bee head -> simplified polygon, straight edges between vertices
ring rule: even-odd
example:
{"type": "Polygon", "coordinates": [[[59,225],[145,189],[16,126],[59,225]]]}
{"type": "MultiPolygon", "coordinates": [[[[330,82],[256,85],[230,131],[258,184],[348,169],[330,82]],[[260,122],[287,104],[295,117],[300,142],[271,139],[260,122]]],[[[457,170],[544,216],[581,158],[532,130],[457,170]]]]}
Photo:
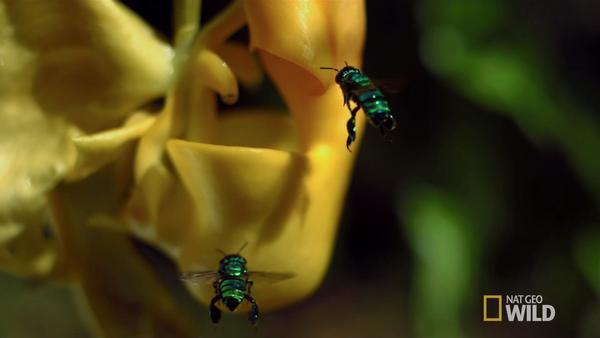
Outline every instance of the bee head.
{"type": "Polygon", "coordinates": [[[349,78],[352,74],[356,73],[360,73],[360,72],[357,68],[350,66],[346,66],[340,70],[337,74],[335,79],[336,83],[340,84],[341,83],[349,78]]]}
{"type": "Polygon", "coordinates": [[[239,264],[244,265],[247,263],[246,259],[243,257],[237,254],[232,254],[224,257],[221,261],[221,265],[239,264]]]}

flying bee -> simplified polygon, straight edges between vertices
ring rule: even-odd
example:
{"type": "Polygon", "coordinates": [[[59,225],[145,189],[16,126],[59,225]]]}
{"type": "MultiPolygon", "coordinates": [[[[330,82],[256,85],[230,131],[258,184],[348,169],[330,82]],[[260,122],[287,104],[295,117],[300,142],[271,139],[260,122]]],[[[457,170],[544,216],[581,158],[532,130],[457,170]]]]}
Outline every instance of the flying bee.
{"type": "Polygon", "coordinates": [[[248,243],[245,243],[236,254],[227,254],[220,250],[217,250],[225,256],[220,260],[218,271],[185,272],[181,276],[182,280],[190,282],[211,282],[216,294],[211,300],[209,308],[209,314],[211,319],[214,324],[218,323],[221,317],[221,312],[217,306],[219,301],[228,309],[232,312],[245,300],[249,302],[251,307],[248,313],[248,319],[254,326],[258,320],[260,315],[258,305],[251,293],[253,282],[250,278],[255,279],[264,279],[274,282],[281,281],[295,276],[289,273],[277,273],[254,271],[248,271],[246,267],[247,260],[239,254],[245,247],[248,243]]]}
{"type": "Polygon", "coordinates": [[[344,99],[344,105],[348,107],[351,116],[346,125],[348,134],[346,145],[350,152],[350,145],[356,140],[356,124],[355,117],[359,109],[362,108],[370,124],[378,128],[383,137],[386,130],[390,131],[395,129],[396,125],[395,119],[382,92],[375,86],[371,80],[358,69],[346,64],[346,66],[340,70],[330,67],[320,67],[320,69],[326,69],[333,70],[337,72],[335,80],[340,87],[342,91],[344,99]],[[356,105],[353,109],[350,105],[350,101],[353,101],[356,105]]]}

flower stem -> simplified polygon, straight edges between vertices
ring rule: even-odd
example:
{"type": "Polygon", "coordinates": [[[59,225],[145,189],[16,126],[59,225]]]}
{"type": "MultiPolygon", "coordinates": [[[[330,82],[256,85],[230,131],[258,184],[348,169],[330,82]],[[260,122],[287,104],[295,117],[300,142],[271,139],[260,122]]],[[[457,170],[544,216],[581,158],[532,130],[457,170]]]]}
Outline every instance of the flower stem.
{"type": "MultiPolygon", "coordinates": [[[[200,25],[201,5],[201,0],[174,0],[174,49],[175,51],[173,63],[174,64],[175,76],[179,74],[180,70],[188,58],[191,47],[200,25]]],[[[178,75],[174,78],[177,79],[178,75]]]]}

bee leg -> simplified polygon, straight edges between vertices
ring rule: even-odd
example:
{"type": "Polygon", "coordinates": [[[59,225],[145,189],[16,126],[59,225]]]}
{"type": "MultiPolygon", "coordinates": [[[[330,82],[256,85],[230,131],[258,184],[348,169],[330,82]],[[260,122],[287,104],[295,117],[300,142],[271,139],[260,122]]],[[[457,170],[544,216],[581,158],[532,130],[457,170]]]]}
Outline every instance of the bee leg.
{"type": "Polygon", "coordinates": [[[248,280],[247,283],[247,293],[251,295],[251,289],[253,285],[253,281],[248,280]]]}
{"type": "Polygon", "coordinates": [[[255,300],[250,294],[246,294],[245,297],[246,300],[251,303],[251,308],[248,313],[248,318],[252,325],[256,325],[257,320],[258,321],[260,313],[259,312],[258,306],[255,300]]]}
{"type": "Polygon", "coordinates": [[[351,108],[349,102],[349,95],[347,95],[344,91],[343,96],[344,101],[343,105],[348,106],[348,109],[351,110],[351,108]]]}
{"type": "Polygon", "coordinates": [[[352,117],[348,120],[347,124],[347,128],[348,134],[346,145],[348,151],[352,151],[350,150],[350,146],[354,141],[356,136],[355,135],[355,129],[356,131],[355,123],[355,119],[356,118],[352,117]]]}
{"type": "Polygon", "coordinates": [[[216,324],[218,323],[221,317],[221,312],[216,305],[216,301],[217,302],[221,300],[221,295],[216,295],[211,301],[209,309],[209,314],[213,323],[216,324]]]}
{"type": "Polygon", "coordinates": [[[350,145],[355,141],[356,137],[356,124],[355,118],[356,114],[360,108],[359,104],[351,111],[351,116],[349,120],[347,122],[347,128],[348,136],[346,144],[348,151],[352,151],[350,149],[350,145]]]}
{"type": "Polygon", "coordinates": [[[393,115],[389,115],[384,122],[384,125],[387,130],[390,131],[394,130],[396,127],[396,121],[393,115]]]}
{"type": "Polygon", "coordinates": [[[383,137],[390,143],[392,143],[392,139],[388,137],[385,137],[385,132],[394,130],[396,127],[396,123],[395,118],[391,115],[387,117],[386,118],[380,126],[380,132],[383,137]]]}

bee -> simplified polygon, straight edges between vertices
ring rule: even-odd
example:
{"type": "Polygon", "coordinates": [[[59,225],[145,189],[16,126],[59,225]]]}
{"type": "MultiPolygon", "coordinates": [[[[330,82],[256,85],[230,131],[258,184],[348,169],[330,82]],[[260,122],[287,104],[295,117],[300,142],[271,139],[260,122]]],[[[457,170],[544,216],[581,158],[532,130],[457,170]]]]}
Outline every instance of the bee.
{"type": "Polygon", "coordinates": [[[362,108],[370,124],[379,129],[383,137],[386,130],[390,131],[396,129],[396,121],[389,107],[386,99],[382,93],[374,84],[371,80],[358,69],[346,63],[346,66],[340,70],[330,67],[320,67],[320,69],[333,70],[337,72],[335,80],[340,87],[342,91],[344,99],[344,105],[348,107],[351,116],[346,125],[348,136],[346,143],[347,148],[350,152],[350,145],[356,140],[356,123],[355,119],[357,111],[362,108]],[[353,109],[349,101],[353,101],[356,105],[353,109]]]}
{"type": "Polygon", "coordinates": [[[258,304],[250,292],[254,282],[249,278],[258,279],[266,279],[272,282],[281,281],[295,276],[290,273],[277,273],[254,271],[248,271],[246,266],[247,260],[239,254],[248,243],[245,243],[236,254],[227,254],[220,250],[217,250],[225,256],[220,260],[218,271],[185,272],[181,276],[182,280],[190,282],[201,282],[199,281],[211,282],[216,294],[212,299],[209,306],[209,314],[211,319],[214,324],[218,323],[221,317],[221,312],[217,306],[219,302],[232,312],[236,310],[241,303],[245,300],[249,303],[251,307],[248,313],[248,319],[252,325],[256,325],[260,315],[258,304]]]}

